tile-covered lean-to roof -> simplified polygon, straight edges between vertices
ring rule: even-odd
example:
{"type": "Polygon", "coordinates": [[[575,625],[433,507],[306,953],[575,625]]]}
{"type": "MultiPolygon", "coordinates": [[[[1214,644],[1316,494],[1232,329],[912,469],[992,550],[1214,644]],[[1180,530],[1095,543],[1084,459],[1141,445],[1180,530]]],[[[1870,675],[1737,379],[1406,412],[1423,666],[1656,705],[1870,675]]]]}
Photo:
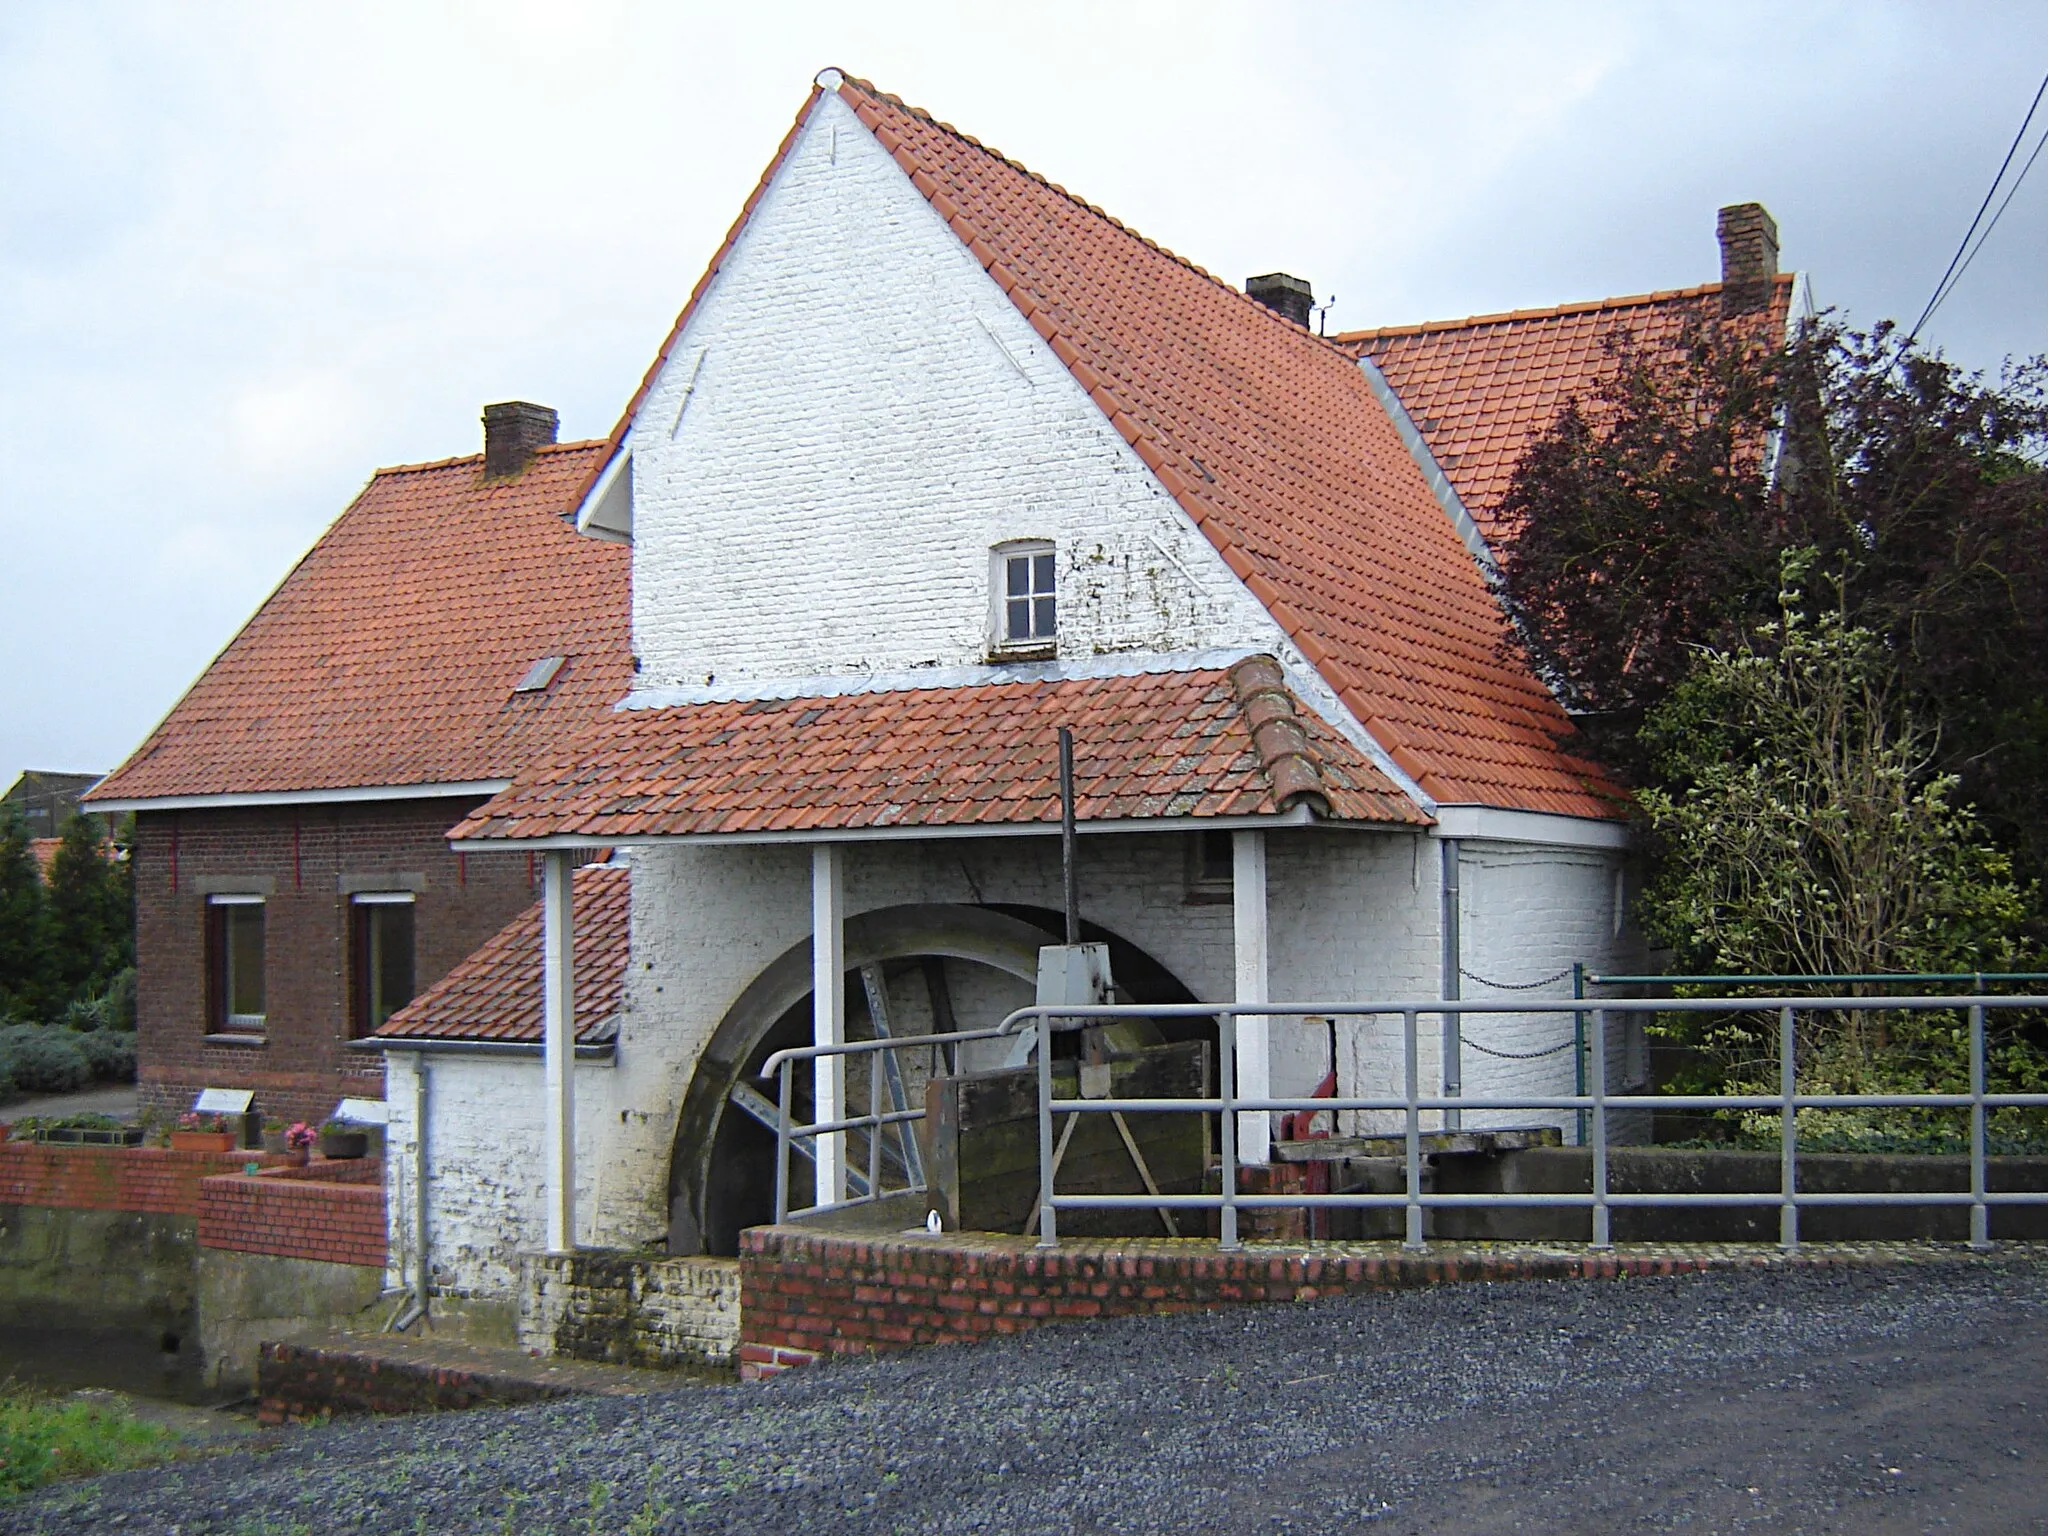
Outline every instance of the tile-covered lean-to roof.
{"type": "Polygon", "coordinates": [[[451,839],[571,836],[613,839],[1057,822],[1058,814],[1057,730],[1070,725],[1075,734],[1076,815],[1084,820],[1272,815],[1304,802],[1338,821],[1423,824],[1425,816],[1367,757],[1311,712],[1296,707],[1269,658],[1252,658],[1229,669],[991,683],[797,698],[703,703],[619,711],[479,809],[450,833],[451,839]]]}
{"type": "MultiPolygon", "coordinates": [[[[371,1038],[375,1040],[432,1040],[537,1043],[542,1039],[541,910],[536,902],[390,1019],[371,1038]]],[[[623,866],[591,865],[576,869],[572,876],[572,922],[575,944],[574,989],[576,1038],[579,1045],[613,1041],[623,991],[630,927],[630,871],[623,866]]]]}
{"type": "Polygon", "coordinates": [[[1505,646],[1500,607],[1351,354],[1289,322],[985,146],[862,83],[844,79],[837,90],[1235,571],[1396,762],[1438,801],[1602,817],[1619,814],[1613,790],[1601,771],[1561,746],[1570,724],[1551,694],[1505,646]]]}
{"type": "Polygon", "coordinates": [[[599,715],[630,688],[629,548],[579,536],[564,519],[603,444],[541,447],[518,476],[486,481],[480,456],[380,470],[128,761],[92,792],[99,801],[508,780],[538,753],[599,715]],[[566,659],[545,689],[515,691],[535,661],[556,654],[566,659]]]}
{"type": "MultiPolygon", "coordinates": [[[[1572,399],[1590,400],[1613,369],[1612,343],[1622,334],[1650,349],[1675,342],[1694,325],[1720,320],[1722,287],[1718,284],[1539,309],[1342,333],[1333,340],[1354,354],[1370,358],[1381,369],[1423,436],[1434,458],[1489,541],[1500,537],[1496,516],[1516,464],[1531,441],[1550,427],[1572,399]]],[[[1784,273],[1775,280],[1769,307],[1736,323],[1753,325],[1774,338],[1785,333],[1796,278],[1784,273]]]]}

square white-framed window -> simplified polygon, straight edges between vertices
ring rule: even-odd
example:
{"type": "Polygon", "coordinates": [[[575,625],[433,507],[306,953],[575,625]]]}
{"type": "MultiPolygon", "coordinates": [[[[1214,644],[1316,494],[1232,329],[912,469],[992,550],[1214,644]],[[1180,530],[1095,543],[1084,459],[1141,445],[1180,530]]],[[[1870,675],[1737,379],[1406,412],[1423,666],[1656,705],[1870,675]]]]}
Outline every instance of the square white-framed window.
{"type": "Polygon", "coordinates": [[[208,897],[206,942],[209,976],[209,1031],[228,1034],[261,1034],[266,1026],[266,901],[261,895],[219,894],[208,897]]]}
{"type": "Polygon", "coordinates": [[[999,652],[1051,653],[1057,642],[1057,562],[1055,546],[1049,541],[1018,541],[997,546],[992,552],[992,580],[994,647],[999,652]]]}

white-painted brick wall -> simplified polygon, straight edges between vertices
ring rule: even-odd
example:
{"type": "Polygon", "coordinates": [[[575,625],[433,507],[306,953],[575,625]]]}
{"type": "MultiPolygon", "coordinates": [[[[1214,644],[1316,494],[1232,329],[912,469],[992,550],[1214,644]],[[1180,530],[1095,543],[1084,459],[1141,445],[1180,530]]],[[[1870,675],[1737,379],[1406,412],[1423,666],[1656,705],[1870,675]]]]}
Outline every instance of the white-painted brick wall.
{"type": "MultiPolygon", "coordinates": [[[[1623,868],[1621,855],[1555,847],[1467,842],[1461,860],[1461,920],[1465,998],[1510,1001],[1523,997],[1568,998],[1573,994],[1569,975],[1534,990],[1519,990],[1582,963],[1593,972],[1640,969],[1641,941],[1631,925],[1616,920],[1617,870],[1623,868]]],[[[1549,1095],[1575,1092],[1574,1052],[1569,1049],[1529,1060],[1502,1059],[1468,1047],[1461,1055],[1466,1095],[1549,1095]]],[[[1465,1024],[1465,1037],[1500,1051],[1533,1052],[1573,1039],[1571,1014],[1472,1015],[1465,1024]]],[[[1608,1043],[1610,1091],[1621,1092],[1643,1060],[1640,1028],[1617,1020],[1608,1043]]],[[[1467,1126],[1545,1123],[1571,1128],[1571,1113],[1496,1111],[1468,1113],[1467,1126]]],[[[1641,1117],[1615,1114],[1609,1132],[1617,1141],[1647,1134],[1641,1117]]]]}
{"type": "MultiPolygon", "coordinates": [[[[822,98],[644,402],[633,430],[635,644],[646,688],[733,685],[966,665],[986,659],[991,635],[990,548],[1011,539],[1053,538],[1060,553],[1062,659],[1229,648],[1271,651],[1289,667],[1308,702],[1362,743],[1364,734],[1050,352],[843,103],[822,98]]],[[[616,1066],[578,1067],[579,1237],[602,1247],[637,1247],[666,1231],[669,1160],[679,1107],[703,1045],[744,987],[809,931],[808,852],[802,848],[696,846],[634,852],[633,949],[616,1066]]],[[[1273,834],[1269,861],[1273,999],[1433,997],[1439,981],[1439,846],[1426,834],[1304,831],[1273,834]]],[[[512,1295],[521,1252],[541,1243],[539,1063],[450,1056],[436,1061],[432,1143],[435,1270],[452,1289],[512,1295]]],[[[1613,965],[1610,856],[1471,842],[1464,863],[1466,968],[1505,981],[1547,973],[1576,960],[1613,965]]],[[[1148,951],[1204,999],[1228,999],[1233,985],[1231,907],[1187,903],[1185,838],[1167,834],[1085,838],[1083,898],[1086,915],[1148,951]]],[[[852,913],[912,902],[1059,904],[1057,841],[1025,838],[849,846],[845,894],[852,913]]],[[[1343,1092],[1398,1092],[1402,1074],[1398,1018],[1340,1027],[1337,1048],[1343,1092]]],[[[410,1066],[392,1056],[394,1273],[409,1252],[410,1066]]],[[[1274,1089],[1306,1093],[1328,1068],[1327,1031],[1274,1021],[1274,1089]]],[[[1570,1055],[1508,1066],[1466,1053],[1470,1091],[1524,1084],[1569,1088],[1570,1055]]],[[[1019,981],[987,974],[957,991],[962,1026],[989,1023],[1028,994],[1019,981]]],[[[1532,1040],[1556,1025],[1504,1018],[1474,1027],[1487,1042],[1532,1040]]],[[[1440,1081],[1433,1020],[1419,1052],[1425,1089],[1440,1081]]],[[[920,1023],[914,988],[896,1000],[908,1029],[920,1023]]]]}
{"type": "Polygon", "coordinates": [[[1061,656],[1239,646],[1274,651],[1299,666],[1291,645],[1037,335],[843,102],[826,96],[814,112],[643,403],[633,431],[635,640],[644,687],[897,671],[982,662],[991,642],[990,548],[1008,540],[1050,537],[1060,550],[1061,656]]]}
{"type": "MultiPolygon", "coordinates": [[[[809,933],[808,852],[790,847],[681,848],[634,853],[633,956],[615,1066],[578,1066],[579,1233],[583,1241],[607,1248],[634,1248],[663,1236],[674,1124],[699,1052],[739,994],[774,959],[809,933]]],[[[1427,998],[1438,991],[1439,845],[1427,835],[1303,830],[1270,834],[1269,902],[1274,1000],[1427,998]]],[[[433,1260],[440,1283],[465,1294],[515,1295],[521,1253],[541,1245],[541,1077],[538,1061],[443,1056],[432,1067],[433,1260]]],[[[1583,960],[1595,968],[1637,964],[1633,932],[1613,933],[1613,854],[1467,841],[1461,865],[1465,969],[1497,981],[1529,981],[1583,960]]],[[[1231,907],[1187,902],[1185,837],[1162,833],[1083,838],[1084,913],[1153,955],[1202,999],[1227,1000],[1233,987],[1231,907]]],[[[873,843],[846,848],[845,885],[848,915],[909,903],[1059,905],[1060,873],[1056,838],[1022,837],[937,843],[873,843]]],[[[1347,1094],[1399,1093],[1403,1071],[1398,1017],[1339,1027],[1340,1088],[1347,1094]]],[[[407,1056],[392,1054],[393,1283],[410,1276],[411,1067],[407,1056]]],[[[1467,1092],[1570,1092],[1569,1052],[1531,1062],[1503,1062],[1465,1051],[1467,1092]]],[[[1273,1022],[1275,1092],[1308,1093],[1329,1066],[1326,1028],[1273,1022]]],[[[1502,1049],[1528,1050],[1569,1036],[1569,1020],[1512,1014],[1472,1021],[1466,1035],[1502,1049]]],[[[986,985],[955,987],[961,1026],[988,1024],[1029,997],[1023,982],[985,974],[986,985]]],[[[1424,1019],[1418,1056],[1425,1092],[1440,1081],[1437,1023],[1424,1019]]],[[[929,1027],[913,987],[892,996],[902,1031],[929,1027]]],[[[1570,1116],[1472,1112],[1468,1124],[1569,1123],[1570,1116]]],[[[1614,1086],[1622,1084],[1625,1043],[1618,1032],[1610,1051],[1614,1086]]],[[[1398,1115],[1354,1119],[1346,1128],[1393,1128],[1398,1115]]],[[[1468,979],[1468,997],[1494,995],[1468,979]]],[[[1541,995],[1569,996],[1566,982],[1541,995]]]]}
{"type": "MultiPolygon", "coordinates": [[[[521,1253],[545,1246],[543,1079],[539,1057],[435,1056],[428,1063],[429,1260],[436,1287],[450,1295],[508,1298],[517,1294],[521,1253]]],[[[419,1165],[413,1052],[387,1054],[387,1161],[388,1283],[409,1289],[415,1273],[416,1236],[415,1171],[419,1165]]],[[[576,1072],[577,1165],[580,1241],[592,1240],[590,1213],[618,1191],[602,1155],[611,1138],[607,1119],[616,1069],[606,1062],[579,1062],[576,1072]]]]}

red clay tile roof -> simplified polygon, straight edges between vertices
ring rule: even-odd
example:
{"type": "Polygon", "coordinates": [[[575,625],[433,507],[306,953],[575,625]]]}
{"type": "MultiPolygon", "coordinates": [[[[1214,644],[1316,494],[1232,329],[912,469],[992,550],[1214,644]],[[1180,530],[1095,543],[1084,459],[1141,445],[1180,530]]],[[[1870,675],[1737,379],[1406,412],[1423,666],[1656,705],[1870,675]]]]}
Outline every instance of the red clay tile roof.
{"type": "MultiPolygon", "coordinates": [[[[1613,369],[1609,342],[1621,330],[1648,347],[1676,341],[1687,327],[1719,317],[1721,285],[1717,284],[1541,309],[1344,333],[1334,338],[1341,347],[1374,360],[1392,385],[1453,487],[1489,541],[1499,538],[1496,515],[1516,464],[1531,440],[1551,426],[1567,402],[1591,398],[1613,369]]],[[[1752,322],[1777,337],[1785,333],[1795,277],[1782,273],[1774,284],[1772,305],[1752,322]]]]}
{"type": "Polygon", "coordinates": [[[1277,665],[1259,657],[1231,669],[989,684],[790,699],[720,702],[619,711],[456,826],[450,838],[643,837],[1057,822],[1057,729],[1075,730],[1077,816],[1085,820],[1273,814],[1309,798],[1338,820],[1424,824],[1428,818],[1361,753],[1276,684],[1277,665]]]}
{"type": "MultiPolygon", "coordinates": [[[[422,1039],[538,1043],[542,1037],[540,905],[536,903],[469,955],[441,980],[395,1014],[371,1037],[377,1039],[422,1039]]],[[[627,963],[630,920],[630,871],[623,866],[593,865],[576,869],[571,876],[576,1039],[580,1045],[614,1040],[627,963]]]]}
{"type": "Polygon", "coordinates": [[[62,838],[36,838],[29,841],[29,848],[39,876],[46,884],[49,880],[62,842],[62,838]]]}
{"type": "Polygon", "coordinates": [[[1525,665],[1506,651],[1500,607],[1353,359],[988,148],[865,84],[847,80],[839,92],[1228,562],[1395,761],[1438,800],[1607,818],[1620,814],[1611,784],[1597,767],[1559,746],[1571,729],[1559,705],[1525,665]]]}
{"type": "Polygon", "coordinates": [[[603,711],[630,688],[630,549],[580,536],[563,519],[604,445],[568,444],[541,448],[520,476],[485,482],[481,456],[380,470],[128,761],[92,791],[96,800],[508,780],[521,765],[603,711]],[[538,659],[552,654],[568,658],[546,690],[515,694],[514,687],[538,659]]]}

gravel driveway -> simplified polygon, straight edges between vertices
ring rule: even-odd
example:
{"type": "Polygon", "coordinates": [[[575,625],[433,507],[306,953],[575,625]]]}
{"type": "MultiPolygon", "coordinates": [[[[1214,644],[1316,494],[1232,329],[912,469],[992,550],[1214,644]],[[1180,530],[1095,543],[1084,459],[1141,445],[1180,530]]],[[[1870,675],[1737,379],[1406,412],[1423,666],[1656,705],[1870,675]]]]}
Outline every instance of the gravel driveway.
{"type": "Polygon", "coordinates": [[[0,1532],[613,1532],[1330,1532],[1372,1529],[1448,1536],[1515,1531],[2011,1532],[2048,1530],[2048,1259],[2029,1257],[1837,1271],[1722,1273],[1660,1279],[1467,1284],[1298,1305],[1057,1327],[998,1342],[806,1368],[767,1384],[306,1429],[259,1449],[52,1490],[0,1510],[0,1532]]]}

